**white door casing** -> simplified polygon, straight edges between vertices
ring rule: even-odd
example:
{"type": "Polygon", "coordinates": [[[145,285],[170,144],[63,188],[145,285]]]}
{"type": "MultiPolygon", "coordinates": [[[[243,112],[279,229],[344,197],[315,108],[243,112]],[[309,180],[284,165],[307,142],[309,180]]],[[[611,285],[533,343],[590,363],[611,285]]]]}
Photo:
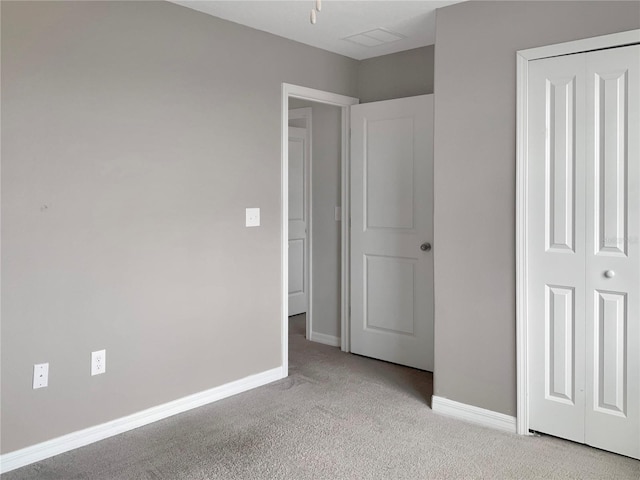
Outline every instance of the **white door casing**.
{"type": "Polygon", "coordinates": [[[640,150],[638,141],[640,100],[640,45],[530,61],[528,66],[527,95],[527,246],[526,271],[527,298],[528,406],[530,428],[640,459],[640,245],[640,150]]]}
{"type": "Polygon", "coordinates": [[[420,246],[432,242],[433,214],[433,94],[358,105],[351,108],[351,352],[433,372],[433,257],[431,251],[423,251],[420,246]]]}
{"type": "Polygon", "coordinates": [[[289,280],[289,306],[288,311],[289,315],[295,315],[307,312],[309,299],[309,250],[308,245],[309,203],[309,191],[310,145],[308,132],[306,128],[289,127],[289,140],[288,159],[289,171],[288,182],[289,196],[288,201],[289,205],[288,252],[289,260],[288,264],[289,280]]]}

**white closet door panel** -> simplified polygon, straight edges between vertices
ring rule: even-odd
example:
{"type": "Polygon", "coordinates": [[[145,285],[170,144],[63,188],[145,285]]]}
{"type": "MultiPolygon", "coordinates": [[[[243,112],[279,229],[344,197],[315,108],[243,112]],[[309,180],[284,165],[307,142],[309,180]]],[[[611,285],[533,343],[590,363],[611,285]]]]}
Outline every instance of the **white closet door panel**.
{"type": "Polygon", "coordinates": [[[528,123],[529,129],[528,173],[529,208],[529,268],[530,390],[530,428],[536,430],[582,442],[584,438],[584,388],[585,242],[584,201],[584,164],[580,160],[584,153],[584,103],[578,100],[584,97],[584,57],[572,56],[530,62],[529,73],[528,123]]]}
{"type": "Polygon", "coordinates": [[[546,286],[545,305],[545,374],[546,379],[545,386],[545,396],[561,403],[572,406],[575,402],[575,364],[576,364],[574,343],[575,333],[575,288],[546,286]]]}
{"type": "Polygon", "coordinates": [[[588,232],[586,254],[587,274],[586,283],[588,303],[586,322],[587,341],[586,408],[586,443],[640,459],[640,162],[640,120],[640,45],[586,53],[587,103],[587,228],[588,232]]]}

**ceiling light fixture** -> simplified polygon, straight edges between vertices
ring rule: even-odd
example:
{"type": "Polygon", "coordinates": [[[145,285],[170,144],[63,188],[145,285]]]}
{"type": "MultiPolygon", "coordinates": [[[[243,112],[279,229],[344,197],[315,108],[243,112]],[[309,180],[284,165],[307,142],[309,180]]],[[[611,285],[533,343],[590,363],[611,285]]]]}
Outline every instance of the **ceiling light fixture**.
{"type": "Polygon", "coordinates": [[[317,20],[317,12],[320,12],[322,8],[322,0],[315,0],[315,4],[311,11],[310,16],[310,23],[314,25],[316,24],[317,20]]]}

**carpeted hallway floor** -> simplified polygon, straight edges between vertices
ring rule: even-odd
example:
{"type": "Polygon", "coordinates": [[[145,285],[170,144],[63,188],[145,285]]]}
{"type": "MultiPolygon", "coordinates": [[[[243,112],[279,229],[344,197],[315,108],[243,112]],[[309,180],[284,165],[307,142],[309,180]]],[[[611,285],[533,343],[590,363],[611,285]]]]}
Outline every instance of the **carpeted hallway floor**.
{"type": "Polygon", "coordinates": [[[280,381],[41,462],[3,475],[2,480],[33,479],[89,479],[93,480],[182,479],[495,479],[640,479],[640,462],[584,446],[550,437],[522,437],[468,424],[434,414],[428,406],[432,388],[432,374],[343,353],[338,349],[306,341],[304,337],[304,315],[292,318],[290,337],[290,376],[280,381]]]}

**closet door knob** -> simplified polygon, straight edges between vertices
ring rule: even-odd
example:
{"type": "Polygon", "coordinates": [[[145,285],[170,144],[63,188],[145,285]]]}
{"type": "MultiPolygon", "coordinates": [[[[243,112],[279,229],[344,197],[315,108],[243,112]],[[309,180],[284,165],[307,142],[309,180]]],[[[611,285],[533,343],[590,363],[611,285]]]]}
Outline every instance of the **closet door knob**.
{"type": "Polygon", "coordinates": [[[421,250],[424,251],[430,251],[431,249],[432,248],[430,243],[423,243],[420,247],[421,250]]]}
{"type": "Polygon", "coordinates": [[[608,270],[604,272],[604,276],[607,278],[613,278],[615,276],[615,272],[612,270],[608,270]]]}

